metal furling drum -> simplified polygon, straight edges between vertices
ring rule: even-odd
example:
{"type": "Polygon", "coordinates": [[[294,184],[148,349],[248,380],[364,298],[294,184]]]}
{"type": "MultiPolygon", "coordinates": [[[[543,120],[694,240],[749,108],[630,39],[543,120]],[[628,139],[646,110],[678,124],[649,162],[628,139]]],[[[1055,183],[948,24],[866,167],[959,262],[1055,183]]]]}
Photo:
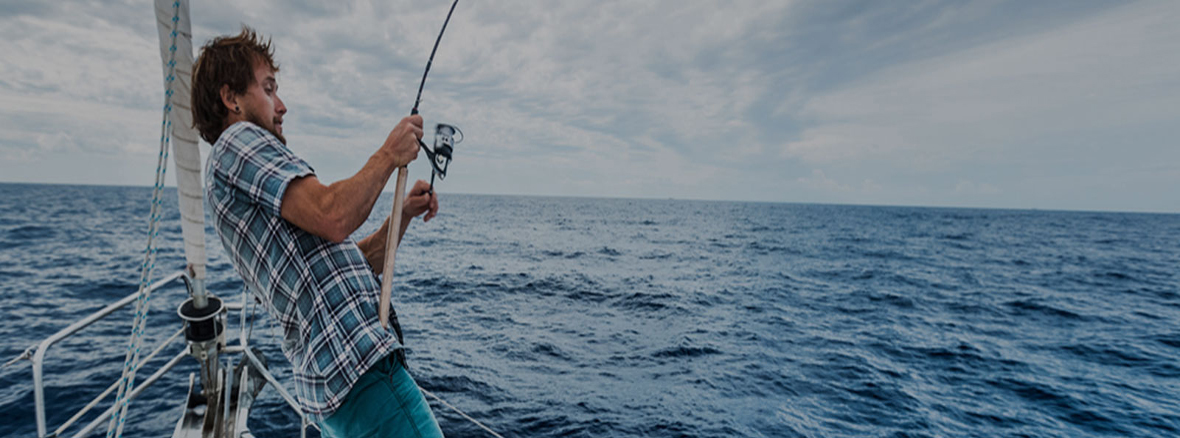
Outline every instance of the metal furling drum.
{"type": "Polygon", "coordinates": [[[430,159],[433,170],[433,175],[437,175],[441,181],[445,178],[449,164],[453,157],[454,146],[463,140],[463,134],[456,126],[447,124],[440,123],[436,127],[433,149],[428,148],[425,143],[420,141],[420,145],[430,159]]]}

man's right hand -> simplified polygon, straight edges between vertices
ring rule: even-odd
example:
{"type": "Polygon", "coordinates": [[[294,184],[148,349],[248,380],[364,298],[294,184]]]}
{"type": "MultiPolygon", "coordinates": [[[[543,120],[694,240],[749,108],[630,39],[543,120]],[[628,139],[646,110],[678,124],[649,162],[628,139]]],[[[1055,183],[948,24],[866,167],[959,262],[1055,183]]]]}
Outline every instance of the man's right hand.
{"type": "Polygon", "coordinates": [[[417,158],[419,147],[419,142],[423,135],[423,118],[419,115],[412,115],[402,119],[390,133],[380,151],[391,157],[396,167],[404,167],[417,158]]]}

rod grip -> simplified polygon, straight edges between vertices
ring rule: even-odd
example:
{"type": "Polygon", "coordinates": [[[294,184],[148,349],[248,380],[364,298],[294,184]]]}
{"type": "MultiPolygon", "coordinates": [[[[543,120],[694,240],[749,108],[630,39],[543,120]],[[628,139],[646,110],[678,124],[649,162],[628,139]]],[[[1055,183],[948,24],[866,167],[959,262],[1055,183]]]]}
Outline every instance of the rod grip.
{"type": "Polygon", "coordinates": [[[394,201],[386,243],[386,252],[382,277],[382,286],[378,309],[380,322],[384,328],[389,329],[389,316],[392,288],[392,281],[394,273],[396,254],[400,240],[400,232],[405,189],[408,175],[407,167],[403,166],[398,169],[394,201]]]}

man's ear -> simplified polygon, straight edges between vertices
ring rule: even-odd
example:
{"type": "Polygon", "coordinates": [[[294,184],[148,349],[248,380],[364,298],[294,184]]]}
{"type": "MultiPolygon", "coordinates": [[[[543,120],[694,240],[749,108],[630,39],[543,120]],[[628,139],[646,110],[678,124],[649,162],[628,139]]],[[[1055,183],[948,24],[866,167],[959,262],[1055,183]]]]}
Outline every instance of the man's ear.
{"type": "Polygon", "coordinates": [[[219,94],[224,105],[229,113],[237,113],[238,105],[236,98],[237,96],[232,92],[227,84],[223,84],[219,91],[219,94]]]}

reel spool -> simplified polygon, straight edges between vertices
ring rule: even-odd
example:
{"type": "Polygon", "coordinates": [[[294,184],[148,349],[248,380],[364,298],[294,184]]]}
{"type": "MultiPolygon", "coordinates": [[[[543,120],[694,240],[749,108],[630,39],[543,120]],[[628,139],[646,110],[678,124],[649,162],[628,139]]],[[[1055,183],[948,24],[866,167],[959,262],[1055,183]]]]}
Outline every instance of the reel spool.
{"type": "Polygon", "coordinates": [[[462,141],[464,137],[462,132],[454,125],[439,123],[436,127],[433,150],[423,142],[419,140],[420,146],[430,159],[433,170],[432,176],[431,187],[433,183],[434,176],[438,176],[439,180],[445,179],[449,164],[453,157],[454,146],[462,141]]]}

